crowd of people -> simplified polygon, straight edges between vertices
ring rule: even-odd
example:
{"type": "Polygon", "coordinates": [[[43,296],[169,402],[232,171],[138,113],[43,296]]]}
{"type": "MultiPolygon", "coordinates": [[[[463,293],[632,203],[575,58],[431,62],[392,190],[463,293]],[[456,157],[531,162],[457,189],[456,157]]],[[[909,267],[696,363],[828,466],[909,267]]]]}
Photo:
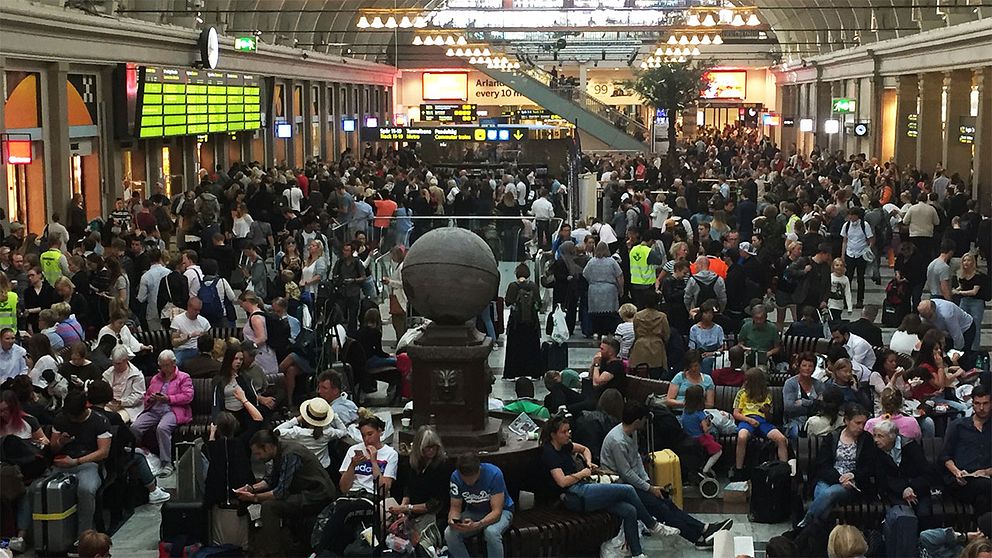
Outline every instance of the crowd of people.
{"type": "MultiPolygon", "coordinates": [[[[400,518],[395,537],[456,556],[470,555],[466,540],[478,536],[490,557],[502,555],[502,539],[518,506],[499,468],[470,455],[450,463],[435,429],[420,428],[403,464],[387,435],[393,427],[355,400],[377,389],[365,369],[396,367],[409,377],[409,359],[384,350],[382,324],[405,336],[409,312],[401,272],[406,249],[432,228],[451,225],[469,228],[484,238],[498,260],[520,262],[502,301],[509,310],[503,379],[516,379],[517,399],[489,405],[531,415],[543,423],[540,445],[547,492],[575,512],[607,511],[617,517],[632,555],[642,554],[638,521],[650,535],[677,535],[704,549],[733,522],[702,523],[676,506],[663,487],[651,484],[636,441],[649,416],[643,401],[625,400],[629,375],[669,381],[664,404],[705,455],[698,474],[715,478],[725,449],[714,435],[734,433],[732,480],[748,479],[751,439],[767,439],[773,461],[793,458],[801,439],[818,435],[825,446],[809,512],[793,535],[819,523],[855,493],[880,497],[895,518],[915,513],[921,527],[908,538],[936,556],[958,555],[938,548],[923,502],[935,486],[972,505],[977,518],[990,511],[989,363],[980,336],[989,285],[990,223],[957,175],[900,168],[858,154],[785,152],[750,129],[703,130],[666,169],[659,158],[582,156],[583,171],[596,174],[604,190],[599,214],[568,222],[566,186],[532,172],[436,174],[411,147],[308,163],[298,170],[266,169],[259,162],[200,172],[198,185],[169,197],[160,184],[146,199],[138,191],[119,200],[105,220],[81,223],[79,196],[67,207],[68,225],[56,214],[39,237],[17,223],[0,222],[0,431],[7,446],[45,466],[24,467],[23,482],[42,477],[49,466],[77,477],[79,550],[91,546],[97,494],[114,437],[128,438],[127,467],[157,504],[171,498],[156,481],[175,472],[173,436],[179,426],[193,422],[194,379],[212,379],[207,442],[235,450],[222,460],[206,450],[210,464],[239,462],[236,485],[207,469],[209,504],[233,499],[261,510],[257,554],[275,555],[310,542],[293,528],[319,514],[318,548],[338,556],[354,545],[356,520],[373,521],[376,499],[392,492],[389,515],[400,518]],[[592,338],[600,345],[583,382],[572,370],[550,370],[542,358],[542,336],[551,333],[592,338]],[[781,340],[788,335],[829,340],[827,354],[786,354],[781,340]],[[331,348],[353,373],[322,369],[318,354],[326,332],[335,332],[331,348]],[[881,305],[866,298],[866,278],[880,284],[883,267],[894,269],[881,305]],[[917,442],[924,437],[943,437],[943,452],[928,464],[917,442]],[[781,416],[773,410],[772,374],[786,372],[781,416]],[[715,389],[740,386],[731,409],[716,410],[715,389]],[[590,483],[598,464],[620,476],[614,485],[590,483]],[[251,475],[251,460],[271,464],[263,480],[251,475]],[[897,329],[886,348],[877,319],[897,329]],[[543,379],[549,395],[537,401],[532,379],[543,379]],[[358,347],[356,359],[342,356],[345,346],[358,347]],[[375,301],[388,300],[388,321],[375,301]]],[[[3,499],[17,521],[9,548],[24,551],[31,527],[31,497],[24,494],[3,499]]],[[[502,341],[488,308],[478,320],[487,336],[502,341]]]]}

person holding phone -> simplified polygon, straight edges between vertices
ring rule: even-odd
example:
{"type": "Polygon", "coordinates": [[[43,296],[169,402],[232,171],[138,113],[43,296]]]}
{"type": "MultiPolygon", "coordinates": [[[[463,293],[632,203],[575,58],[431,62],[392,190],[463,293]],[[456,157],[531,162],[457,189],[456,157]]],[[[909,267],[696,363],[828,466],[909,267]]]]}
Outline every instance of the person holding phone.
{"type": "Polygon", "coordinates": [[[487,556],[491,558],[500,558],[504,557],[503,534],[510,526],[513,517],[514,503],[507,491],[502,472],[496,465],[480,462],[476,454],[466,454],[458,458],[456,469],[451,476],[450,487],[451,497],[448,515],[448,525],[444,533],[450,556],[454,558],[466,558],[471,555],[465,545],[464,539],[482,532],[486,544],[487,556]]]}
{"type": "Polygon", "coordinates": [[[155,428],[162,468],[157,476],[164,477],[171,475],[174,470],[172,462],[172,434],[177,425],[189,423],[192,419],[191,403],[194,396],[192,381],[189,375],[177,369],[175,354],[170,350],[164,350],[158,356],[159,371],[151,380],[144,397],[144,409],[135,419],[131,427],[136,439],[141,440],[145,431],[155,428]]]}

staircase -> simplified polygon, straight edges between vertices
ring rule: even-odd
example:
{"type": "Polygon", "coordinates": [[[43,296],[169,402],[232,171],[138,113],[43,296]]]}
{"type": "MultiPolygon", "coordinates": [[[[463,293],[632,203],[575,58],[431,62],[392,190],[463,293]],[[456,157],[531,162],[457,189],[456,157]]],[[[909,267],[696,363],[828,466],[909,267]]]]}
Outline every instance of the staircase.
{"type": "Polygon", "coordinates": [[[492,69],[480,64],[479,70],[525,96],[538,105],[560,116],[573,124],[581,131],[599,140],[611,149],[622,151],[651,152],[650,146],[631,135],[640,132],[641,137],[649,138],[649,131],[644,125],[612,107],[604,104],[575,87],[561,88],[549,88],[550,76],[535,69],[529,70],[512,70],[508,71],[492,69]],[[619,128],[618,124],[623,125],[624,129],[619,128]]]}

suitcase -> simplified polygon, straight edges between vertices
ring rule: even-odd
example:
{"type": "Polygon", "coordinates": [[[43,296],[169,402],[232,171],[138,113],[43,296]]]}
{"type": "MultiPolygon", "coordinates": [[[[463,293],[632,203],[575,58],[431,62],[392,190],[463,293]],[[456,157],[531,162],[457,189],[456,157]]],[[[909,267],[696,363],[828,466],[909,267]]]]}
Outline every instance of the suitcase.
{"type": "Polygon", "coordinates": [[[568,368],[568,347],[567,343],[556,343],[549,341],[544,341],[541,346],[541,352],[543,367],[543,372],[554,370],[560,371],[568,368]]]}
{"type": "Polygon", "coordinates": [[[210,544],[215,546],[226,545],[232,545],[243,549],[248,547],[249,537],[249,517],[247,513],[241,515],[238,508],[231,508],[216,506],[210,512],[210,544]]]}
{"type": "Polygon", "coordinates": [[[37,479],[30,485],[29,492],[32,502],[33,536],[35,549],[39,555],[65,555],[71,550],[78,534],[77,495],[77,476],[58,471],[53,475],[37,479]]]}
{"type": "Polygon", "coordinates": [[[669,491],[671,499],[681,510],[683,506],[683,495],[682,474],[680,460],[677,454],[669,449],[650,453],[652,485],[661,487],[669,491]]]}
{"type": "Polygon", "coordinates": [[[884,327],[898,327],[901,323],[902,319],[908,314],[909,308],[905,305],[893,305],[884,301],[882,308],[882,313],[881,322],[884,327]]]}
{"type": "Polygon", "coordinates": [[[203,500],[204,488],[204,474],[201,445],[197,442],[176,443],[177,453],[181,445],[189,447],[175,462],[176,484],[176,490],[173,500],[181,502],[197,502],[203,500]]]}
{"type": "Polygon", "coordinates": [[[210,521],[207,506],[202,502],[180,502],[173,498],[163,504],[161,510],[160,541],[176,541],[181,539],[187,544],[195,543],[204,544],[208,542],[210,521]]]}
{"type": "Polygon", "coordinates": [[[749,504],[749,519],[754,522],[763,523],[780,523],[785,522],[789,519],[791,510],[791,468],[787,463],[776,461],[766,461],[754,469],[751,478],[751,498],[749,504]]]}

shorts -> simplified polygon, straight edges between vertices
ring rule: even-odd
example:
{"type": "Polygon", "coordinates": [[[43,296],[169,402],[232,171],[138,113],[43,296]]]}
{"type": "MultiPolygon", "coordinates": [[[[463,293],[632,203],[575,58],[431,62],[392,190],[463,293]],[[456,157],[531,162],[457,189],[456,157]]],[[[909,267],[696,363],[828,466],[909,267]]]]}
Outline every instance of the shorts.
{"type": "Polygon", "coordinates": [[[695,438],[696,441],[704,448],[708,455],[712,456],[722,451],[722,445],[716,441],[712,434],[706,433],[695,438]]]}
{"type": "Polygon", "coordinates": [[[764,417],[752,415],[749,415],[749,418],[754,418],[759,422],[759,426],[755,427],[748,423],[743,421],[738,424],[738,431],[745,430],[753,435],[757,433],[762,437],[767,438],[770,432],[777,429],[777,427],[767,421],[764,417]]]}
{"type": "Polygon", "coordinates": [[[291,353],[290,356],[300,371],[299,374],[306,377],[311,376],[315,374],[315,370],[312,364],[304,357],[296,353],[291,353]]]}

